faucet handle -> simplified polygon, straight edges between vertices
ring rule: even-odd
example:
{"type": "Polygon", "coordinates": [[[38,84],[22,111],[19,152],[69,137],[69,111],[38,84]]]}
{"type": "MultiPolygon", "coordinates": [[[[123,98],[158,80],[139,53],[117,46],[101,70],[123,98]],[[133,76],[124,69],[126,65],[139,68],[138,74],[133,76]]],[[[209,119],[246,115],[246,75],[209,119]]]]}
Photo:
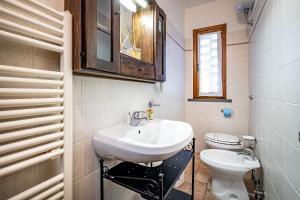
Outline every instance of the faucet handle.
{"type": "Polygon", "coordinates": [[[146,118],[146,114],[145,111],[134,111],[132,115],[132,118],[137,119],[141,119],[146,118]]]}

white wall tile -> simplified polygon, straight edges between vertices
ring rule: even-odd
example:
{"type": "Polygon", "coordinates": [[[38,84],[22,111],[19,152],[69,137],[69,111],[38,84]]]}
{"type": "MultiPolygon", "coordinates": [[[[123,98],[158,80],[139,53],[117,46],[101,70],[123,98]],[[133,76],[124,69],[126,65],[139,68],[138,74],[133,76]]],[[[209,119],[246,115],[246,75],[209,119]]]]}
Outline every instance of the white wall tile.
{"type": "Polygon", "coordinates": [[[110,99],[110,80],[106,79],[92,78],[83,77],[85,78],[82,78],[82,104],[86,105],[91,104],[97,104],[109,101],[110,99]]]}
{"type": "Polygon", "coordinates": [[[300,199],[299,190],[300,186],[299,169],[300,169],[298,136],[300,129],[300,113],[299,109],[300,101],[300,84],[299,80],[300,68],[300,50],[299,29],[300,2],[297,0],[272,0],[267,2],[260,19],[252,36],[250,43],[250,88],[251,94],[254,94],[254,100],[251,104],[250,126],[251,134],[255,135],[258,139],[258,144],[257,155],[261,160],[266,175],[264,178],[267,184],[266,189],[267,199],[300,199]]]}
{"type": "Polygon", "coordinates": [[[297,148],[300,150],[299,134],[300,126],[300,106],[288,104],[287,106],[286,104],[286,118],[285,135],[286,139],[297,148]]]}
{"type": "Polygon", "coordinates": [[[279,99],[281,99],[284,101],[297,104],[299,105],[300,103],[300,86],[299,88],[300,82],[299,76],[300,72],[300,53],[299,55],[299,60],[288,65],[280,70],[281,77],[280,81],[282,86],[282,88],[280,88],[283,95],[283,97],[279,99]]]}
{"type": "Polygon", "coordinates": [[[285,163],[284,161],[285,166],[284,167],[284,171],[287,176],[293,185],[296,189],[299,194],[300,192],[300,175],[299,171],[300,167],[300,151],[295,148],[287,142],[285,142],[284,149],[285,163]]]}
{"type": "Polygon", "coordinates": [[[286,0],[285,3],[285,20],[284,25],[285,23],[284,34],[284,48],[285,64],[287,64],[298,59],[299,59],[300,45],[300,37],[299,39],[300,31],[300,21],[298,20],[300,17],[300,1],[298,0],[286,0]]]}

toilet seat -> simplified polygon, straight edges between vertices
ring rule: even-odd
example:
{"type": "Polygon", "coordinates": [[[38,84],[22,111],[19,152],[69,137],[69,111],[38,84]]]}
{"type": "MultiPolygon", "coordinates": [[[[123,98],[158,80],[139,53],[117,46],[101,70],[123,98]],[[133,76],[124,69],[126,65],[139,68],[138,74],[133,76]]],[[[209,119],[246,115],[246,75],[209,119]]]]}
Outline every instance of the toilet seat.
{"type": "Polygon", "coordinates": [[[232,150],[236,149],[240,149],[244,146],[243,145],[238,137],[233,135],[222,133],[206,133],[204,137],[205,141],[209,148],[224,149],[232,149],[232,150]]]}

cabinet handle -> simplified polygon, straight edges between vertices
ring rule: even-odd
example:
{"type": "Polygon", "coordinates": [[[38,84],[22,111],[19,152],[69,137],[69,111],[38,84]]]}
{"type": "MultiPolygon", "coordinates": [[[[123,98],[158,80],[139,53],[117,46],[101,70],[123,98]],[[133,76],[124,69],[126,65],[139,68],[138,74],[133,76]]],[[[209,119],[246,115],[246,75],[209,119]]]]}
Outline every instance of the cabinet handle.
{"type": "Polygon", "coordinates": [[[114,15],[116,16],[120,15],[120,12],[115,12],[114,15]]]}

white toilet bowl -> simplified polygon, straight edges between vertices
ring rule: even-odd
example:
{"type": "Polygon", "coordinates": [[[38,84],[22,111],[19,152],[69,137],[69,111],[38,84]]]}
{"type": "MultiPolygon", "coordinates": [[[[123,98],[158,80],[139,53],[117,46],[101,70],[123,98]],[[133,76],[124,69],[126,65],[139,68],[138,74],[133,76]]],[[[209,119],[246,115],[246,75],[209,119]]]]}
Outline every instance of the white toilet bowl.
{"type": "Polygon", "coordinates": [[[217,200],[249,200],[249,198],[245,185],[243,181],[243,177],[245,173],[252,169],[261,167],[256,157],[254,161],[250,156],[244,155],[239,155],[235,152],[226,150],[214,149],[208,149],[204,150],[200,153],[200,159],[210,167],[212,171],[212,193],[217,200]]]}
{"type": "Polygon", "coordinates": [[[233,150],[239,150],[243,148],[243,144],[242,143],[238,137],[233,135],[221,133],[206,133],[204,137],[206,145],[208,149],[214,149],[233,150]]]}

